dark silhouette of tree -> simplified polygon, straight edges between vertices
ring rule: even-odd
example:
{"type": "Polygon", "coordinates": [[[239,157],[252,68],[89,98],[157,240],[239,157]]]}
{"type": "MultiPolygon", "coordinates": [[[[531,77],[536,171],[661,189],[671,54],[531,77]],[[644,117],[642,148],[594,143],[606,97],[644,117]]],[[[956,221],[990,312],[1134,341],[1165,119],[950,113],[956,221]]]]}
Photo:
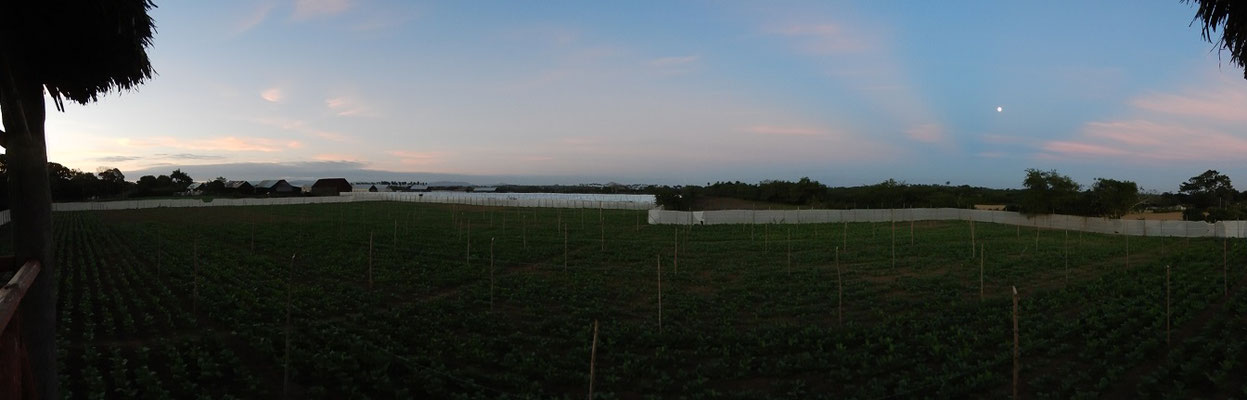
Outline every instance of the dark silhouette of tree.
{"type": "Polygon", "coordinates": [[[1230,63],[1244,68],[1244,78],[1247,79],[1247,4],[1241,0],[1183,0],[1184,3],[1195,3],[1197,7],[1197,12],[1192,24],[1198,21],[1202,24],[1202,35],[1205,40],[1219,47],[1219,50],[1228,50],[1230,54],[1230,63]],[[1220,38],[1213,38],[1219,29],[1221,33],[1220,38]]]}
{"type": "Polygon", "coordinates": [[[1097,178],[1091,189],[1091,195],[1095,203],[1095,208],[1100,215],[1109,218],[1120,218],[1131,211],[1139,201],[1139,192],[1137,184],[1131,181],[1124,181],[1102,178],[1097,178]]]}
{"type": "Polygon", "coordinates": [[[1042,171],[1035,169],[1027,169],[1023,184],[1024,188],[1022,198],[1021,212],[1033,215],[1054,213],[1071,214],[1077,213],[1079,206],[1079,194],[1082,187],[1069,177],[1061,174],[1054,170],[1042,171]]]}
{"type": "Polygon", "coordinates": [[[179,169],[175,169],[169,176],[172,180],[174,185],[178,186],[183,190],[190,185],[193,181],[189,175],[183,172],[179,169]]]}
{"type": "Polygon", "coordinates": [[[14,251],[17,262],[39,260],[43,267],[21,304],[21,337],[28,349],[38,396],[51,399],[60,398],[56,361],[56,302],[55,285],[57,272],[52,254],[51,194],[47,165],[45,130],[45,90],[58,110],[63,110],[65,99],[82,104],[92,102],[107,91],[132,89],[152,76],[153,70],[146,52],[155,31],[154,23],[147,11],[155,5],[148,0],[56,0],[34,1],[13,0],[0,2],[0,112],[4,131],[0,131],[0,144],[6,148],[14,251]]]}

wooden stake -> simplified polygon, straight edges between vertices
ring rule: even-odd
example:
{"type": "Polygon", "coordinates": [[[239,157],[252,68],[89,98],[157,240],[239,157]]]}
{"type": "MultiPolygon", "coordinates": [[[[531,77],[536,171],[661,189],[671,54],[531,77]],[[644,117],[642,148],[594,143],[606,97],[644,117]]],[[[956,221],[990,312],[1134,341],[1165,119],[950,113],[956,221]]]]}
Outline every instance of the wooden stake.
{"type": "Polygon", "coordinates": [[[288,386],[289,386],[290,351],[291,347],[291,314],[292,292],[292,285],[294,270],[294,264],[297,253],[292,255],[288,275],[285,332],[284,366],[283,379],[283,398],[289,398],[288,386]]]}
{"type": "Polygon", "coordinates": [[[912,218],[912,214],[910,217],[910,242],[911,248],[914,244],[914,221],[912,218]]]}
{"type": "Polygon", "coordinates": [[[1036,218],[1035,225],[1035,229],[1036,234],[1035,235],[1035,249],[1037,255],[1039,250],[1038,246],[1039,244],[1040,227],[1039,227],[1037,219],[1036,218]]]}
{"type": "Polygon", "coordinates": [[[566,228],[564,225],[563,229],[564,239],[564,254],[565,252],[564,269],[566,273],[568,266],[569,261],[568,243],[568,233],[566,228]]]}
{"type": "Polygon", "coordinates": [[[490,311],[493,312],[494,308],[494,290],[495,284],[494,269],[494,248],[495,238],[491,237],[490,246],[490,265],[489,269],[490,277],[490,311]]]}
{"type": "Polygon", "coordinates": [[[835,262],[837,274],[838,303],[838,313],[837,311],[838,324],[842,325],[843,307],[842,309],[843,301],[843,297],[842,282],[841,269],[839,259],[839,247],[836,247],[835,256],[835,262]]]}
{"type": "Polygon", "coordinates": [[[596,348],[598,333],[598,321],[595,319],[594,324],[593,336],[591,348],[591,355],[589,377],[588,399],[593,400],[594,373],[595,369],[596,352],[596,348]]]}
{"type": "Polygon", "coordinates": [[[158,280],[160,280],[162,276],[162,265],[161,260],[162,246],[162,242],[161,236],[157,235],[156,239],[157,241],[157,260],[158,280]]]}
{"type": "Polygon", "coordinates": [[[368,284],[368,288],[372,290],[373,282],[372,272],[373,264],[373,233],[374,232],[370,231],[370,236],[368,254],[368,268],[367,272],[368,284]]]}
{"type": "Polygon", "coordinates": [[[984,301],[984,291],[985,293],[984,284],[985,257],[985,244],[980,246],[980,302],[984,301]]]}
{"type": "Polygon", "coordinates": [[[465,258],[465,265],[470,267],[470,255],[471,241],[470,230],[471,224],[468,225],[467,235],[465,238],[466,245],[465,258]]]}
{"type": "Polygon", "coordinates": [[[657,296],[658,300],[658,331],[661,336],[662,332],[662,306],[661,269],[661,255],[657,255],[657,280],[658,292],[657,296]]]}
{"type": "Polygon", "coordinates": [[[198,235],[194,237],[193,244],[193,272],[192,270],[193,291],[192,314],[197,317],[198,289],[198,267],[197,244],[198,235]]]}
{"type": "Polygon", "coordinates": [[[895,246],[895,218],[891,222],[891,264],[892,268],[895,268],[896,257],[895,246]]]}
{"type": "Polygon", "coordinates": [[[253,223],[251,224],[250,241],[250,254],[254,255],[255,231],[255,224],[253,223]]]}
{"type": "Polygon", "coordinates": [[[526,228],[526,215],[522,213],[522,222],[521,222],[523,246],[525,251],[527,251],[526,228]]]}
{"type": "Polygon", "coordinates": [[[674,252],[674,256],[673,260],[675,267],[676,274],[678,272],[678,259],[679,237],[678,239],[679,228],[675,229],[674,252]]]}
{"type": "Polygon", "coordinates": [[[604,220],[602,216],[602,210],[603,209],[599,208],[599,219],[600,229],[601,251],[603,252],[605,251],[605,247],[604,220]]]}
{"type": "MultiPolygon", "coordinates": [[[[397,232],[397,220],[395,219],[393,223],[393,241],[395,249],[396,250],[398,249],[397,232]]],[[[492,221],[491,224],[492,226],[492,221]]]]}
{"type": "Polygon", "coordinates": [[[1014,340],[1013,357],[1013,398],[1018,400],[1018,390],[1020,366],[1020,356],[1019,329],[1018,316],[1019,312],[1018,301],[1018,293],[1015,285],[1012,289],[1013,293],[1013,336],[1014,340]]]}
{"type": "Polygon", "coordinates": [[[787,248],[787,267],[786,267],[788,275],[791,276],[791,244],[792,240],[791,235],[791,226],[789,226],[787,230],[787,238],[786,242],[787,248]]]}
{"type": "Polygon", "coordinates": [[[1170,293],[1171,289],[1170,284],[1170,266],[1166,265],[1166,335],[1166,340],[1167,346],[1170,345],[1171,314],[1170,307],[1170,293]]]}
{"type": "Polygon", "coordinates": [[[971,261],[976,247],[975,226],[973,216],[971,213],[970,223],[970,227],[971,261]]]}
{"type": "Polygon", "coordinates": [[[1224,295],[1228,297],[1228,238],[1223,238],[1223,287],[1224,295]]]}
{"type": "Polygon", "coordinates": [[[843,220],[842,242],[842,246],[847,252],[847,226],[848,222],[846,218],[844,222],[843,220]]]}

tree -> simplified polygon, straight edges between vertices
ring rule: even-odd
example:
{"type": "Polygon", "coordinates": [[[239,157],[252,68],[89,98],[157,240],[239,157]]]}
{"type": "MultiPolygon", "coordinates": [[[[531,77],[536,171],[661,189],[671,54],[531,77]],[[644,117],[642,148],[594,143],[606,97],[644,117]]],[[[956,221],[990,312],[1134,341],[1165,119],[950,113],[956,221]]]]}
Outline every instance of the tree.
{"type": "Polygon", "coordinates": [[[1203,210],[1214,207],[1222,207],[1231,203],[1236,193],[1229,177],[1214,170],[1208,170],[1203,173],[1189,179],[1180,185],[1180,193],[1184,195],[1187,202],[1195,208],[1203,210]]]}
{"type": "Polygon", "coordinates": [[[152,76],[153,70],[146,51],[155,32],[154,23],[147,11],[155,5],[148,0],[69,0],[47,1],[12,0],[0,2],[0,119],[3,123],[0,144],[6,148],[14,251],[17,263],[39,260],[43,268],[21,303],[22,326],[21,339],[27,347],[38,395],[43,398],[60,398],[56,361],[55,266],[52,247],[51,196],[48,177],[45,129],[45,88],[56,109],[64,111],[64,100],[85,104],[110,91],[132,89],[152,76]]]}
{"type": "Polygon", "coordinates": [[[1244,68],[1244,78],[1247,79],[1247,6],[1240,0],[1183,0],[1184,3],[1197,3],[1197,9],[1195,20],[1202,22],[1202,35],[1205,40],[1218,46],[1220,50],[1228,50],[1230,54],[1230,63],[1244,68]],[[1214,39],[1213,36],[1218,29],[1222,30],[1220,39],[1214,39]]]}
{"type": "Polygon", "coordinates": [[[180,190],[183,190],[190,185],[193,181],[189,175],[183,172],[179,169],[175,169],[169,176],[172,180],[174,185],[178,185],[180,190]]]}
{"type": "Polygon", "coordinates": [[[1069,177],[1061,174],[1054,170],[1042,171],[1035,169],[1027,169],[1023,184],[1024,188],[1022,196],[1021,211],[1027,214],[1072,213],[1077,210],[1078,198],[1081,186],[1069,177]]]}
{"type": "Polygon", "coordinates": [[[1098,178],[1090,191],[1095,204],[1096,211],[1101,215],[1107,218],[1120,218],[1131,211],[1139,201],[1139,192],[1137,184],[1131,181],[1121,181],[1103,178],[1098,178]]]}

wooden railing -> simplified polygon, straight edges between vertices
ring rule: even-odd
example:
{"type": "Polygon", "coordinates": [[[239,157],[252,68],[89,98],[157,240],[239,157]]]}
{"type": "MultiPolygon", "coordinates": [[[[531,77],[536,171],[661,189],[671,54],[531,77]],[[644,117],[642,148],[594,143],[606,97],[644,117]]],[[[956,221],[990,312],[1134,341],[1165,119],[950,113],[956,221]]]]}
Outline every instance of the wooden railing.
{"type": "MultiPolygon", "coordinates": [[[[30,261],[21,266],[7,284],[0,288],[0,335],[4,332],[18,309],[21,301],[27,291],[41,270],[41,264],[37,261],[30,261]]],[[[11,269],[14,265],[11,257],[1,257],[0,262],[0,272],[11,269]]]]}

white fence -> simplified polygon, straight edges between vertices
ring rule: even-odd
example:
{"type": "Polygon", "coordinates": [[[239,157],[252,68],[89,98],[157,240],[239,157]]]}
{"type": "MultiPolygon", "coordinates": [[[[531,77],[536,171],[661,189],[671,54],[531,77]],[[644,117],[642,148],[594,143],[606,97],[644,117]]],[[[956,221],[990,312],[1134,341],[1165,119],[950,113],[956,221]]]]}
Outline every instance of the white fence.
{"type": "Polygon", "coordinates": [[[1196,221],[1129,220],[1061,215],[1041,215],[1029,217],[1015,212],[943,208],[937,209],[769,210],[686,211],[649,210],[648,220],[650,224],[697,224],[701,225],[773,223],[782,224],[856,222],[873,222],[937,220],[949,220],[974,221],[1062,230],[1082,231],[1096,233],[1142,236],[1195,237],[1225,237],[1238,238],[1247,237],[1247,221],[1224,221],[1213,224],[1196,221]]]}
{"type": "MultiPolygon", "coordinates": [[[[284,205],[336,203],[367,201],[389,201],[435,203],[449,203],[488,206],[578,208],[591,208],[647,210],[655,206],[654,195],[563,194],[531,193],[405,192],[384,193],[376,192],[361,192],[357,193],[345,193],[340,196],[271,198],[215,199],[207,202],[200,199],[158,199],[93,202],[53,203],[53,211],[81,211],[203,207],[284,205]]],[[[0,211],[0,226],[10,222],[10,210],[0,211]]]]}

